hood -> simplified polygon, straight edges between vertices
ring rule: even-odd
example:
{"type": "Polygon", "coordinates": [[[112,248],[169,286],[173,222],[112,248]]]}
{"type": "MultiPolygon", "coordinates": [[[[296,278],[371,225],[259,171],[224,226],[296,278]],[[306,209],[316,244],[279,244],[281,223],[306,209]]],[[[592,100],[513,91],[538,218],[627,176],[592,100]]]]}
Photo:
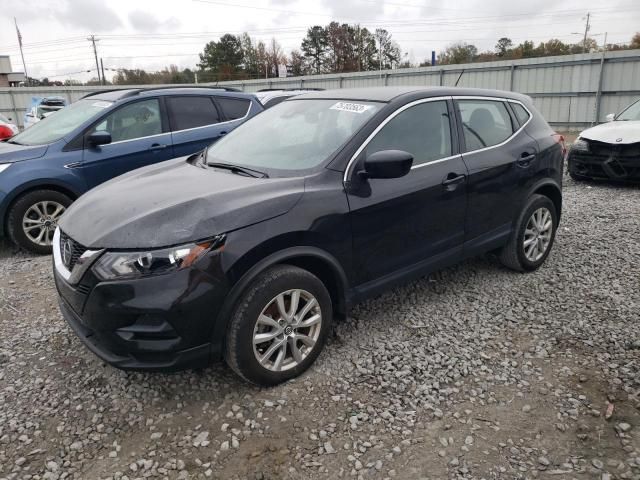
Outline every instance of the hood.
{"type": "Polygon", "coordinates": [[[38,158],[42,157],[47,152],[48,145],[31,146],[14,144],[5,142],[0,142],[0,163],[10,163],[38,158]]]}
{"type": "Polygon", "coordinates": [[[614,121],[601,124],[583,131],[580,135],[580,138],[614,144],[628,144],[640,142],[640,121],[614,121]]]}
{"type": "Polygon", "coordinates": [[[284,214],[292,208],[304,192],[304,178],[258,178],[248,177],[221,170],[195,166],[180,158],[136,170],[108,182],[90,191],[72,204],[59,221],[60,229],[87,248],[102,248],[143,249],[164,247],[202,239],[263,221],[284,214]]]}

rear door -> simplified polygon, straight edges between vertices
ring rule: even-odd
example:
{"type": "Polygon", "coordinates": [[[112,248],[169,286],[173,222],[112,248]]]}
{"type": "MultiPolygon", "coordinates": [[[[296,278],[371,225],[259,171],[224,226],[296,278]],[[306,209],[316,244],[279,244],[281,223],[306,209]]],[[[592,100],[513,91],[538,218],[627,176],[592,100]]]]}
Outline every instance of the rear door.
{"type": "Polygon", "coordinates": [[[84,142],[83,157],[82,163],[76,167],[81,169],[90,189],[105,181],[134,169],[169,159],[174,156],[171,141],[171,136],[163,114],[161,102],[158,98],[147,98],[143,100],[128,103],[107,114],[85,133],[86,137],[95,131],[105,131],[111,134],[112,140],[110,144],[93,147],[84,142]]]}
{"type": "Polygon", "coordinates": [[[468,201],[465,242],[471,242],[481,248],[495,242],[499,242],[509,234],[518,209],[522,203],[522,197],[525,193],[525,187],[535,168],[538,150],[537,144],[517,122],[505,101],[488,97],[459,97],[455,102],[464,161],[468,170],[468,201]]]}
{"type": "Polygon", "coordinates": [[[225,123],[221,113],[214,101],[212,96],[185,96],[171,96],[166,98],[167,109],[171,127],[175,156],[184,156],[199,152],[228,132],[228,127],[225,123]]]}

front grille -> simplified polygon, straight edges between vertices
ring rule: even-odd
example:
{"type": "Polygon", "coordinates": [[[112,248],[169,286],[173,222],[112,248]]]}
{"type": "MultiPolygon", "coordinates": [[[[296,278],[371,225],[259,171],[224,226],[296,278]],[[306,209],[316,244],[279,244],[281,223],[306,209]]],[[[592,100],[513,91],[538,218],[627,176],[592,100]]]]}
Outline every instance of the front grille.
{"type": "Polygon", "coordinates": [[[589,151],[592,155],[605,158],[614,157],[620,159],[640,159],[640,143],[626,144],[614,144],[590,140],[588,139],[589,151]]]}
{"type": "Polygon", "coordinates": [[[87,249],[64,233],[65,232],[60,231],[60,257],[65,267],[70,271],[72,271],[78,260],[87,249]]]}

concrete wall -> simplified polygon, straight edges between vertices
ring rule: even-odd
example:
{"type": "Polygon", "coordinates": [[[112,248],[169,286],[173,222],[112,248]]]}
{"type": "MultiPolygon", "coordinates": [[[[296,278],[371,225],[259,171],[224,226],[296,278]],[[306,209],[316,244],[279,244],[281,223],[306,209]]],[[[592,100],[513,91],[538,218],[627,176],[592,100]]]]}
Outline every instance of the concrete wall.
{"type": "MultiPolygon", "coordinates": [[[[578,130],[595,123],[604,121],[606,114],[619,111],[640,96],[640,49],[602,53],[596,53],[481,63],[341,74],[313,75],[293,78],[253,80],[222,82],[218,85],[232,86],[247,92],[254,92],[263,88],[346,88],[389,85],[450,86],[458,82],[458,86],[510,90],[530,95],[539,109],[550,123],[559,130],[578,130]]],[[[19,88],[0,88],[0,112],[17,119],[21,125],[24,113],[33,96],[60,95],[73,102],[91,91],[99,90],[104,87],[23,87],[19,88]]]]}

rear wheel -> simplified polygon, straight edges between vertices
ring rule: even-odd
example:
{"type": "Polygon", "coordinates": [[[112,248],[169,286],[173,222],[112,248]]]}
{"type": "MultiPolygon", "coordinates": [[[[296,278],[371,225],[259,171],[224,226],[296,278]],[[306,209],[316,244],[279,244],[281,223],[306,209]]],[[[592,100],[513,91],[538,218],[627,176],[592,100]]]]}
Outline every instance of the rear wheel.
{"type": "Polygon", "coordinates": [[[59,192],[51,190],[38,190],[26,194],[19,198],[12,206],[9,212],[7,224],[9,236],[15,244],[28,251],[39,254],[46,254],[51,253],[53,236],[59,219],[64,212],[72,202],[69,197],[59,192]]]}
{"type": "Polygon", "coordinates": [[[554,240],[558,222],[557,215],[554,203],[545,195],[533,194],[526,204],[511,235],[509,242],[501,251],[499,257],[502,263],[509,268],[519,271],[533,271],[540,267],[550,253],[554,240]]]}
{"type": "Polygon", "coordinates": [[[314,362],[323,347],[332,318],[331,299],[324,284],[310,272],[294,266],[280,265],[268,270],[259,276],[243,293],[231,317],[225,344],[225,358],[230,367],[243,378],[253,383],[266,386],[275,385],[300,375],[314,362]]]}

